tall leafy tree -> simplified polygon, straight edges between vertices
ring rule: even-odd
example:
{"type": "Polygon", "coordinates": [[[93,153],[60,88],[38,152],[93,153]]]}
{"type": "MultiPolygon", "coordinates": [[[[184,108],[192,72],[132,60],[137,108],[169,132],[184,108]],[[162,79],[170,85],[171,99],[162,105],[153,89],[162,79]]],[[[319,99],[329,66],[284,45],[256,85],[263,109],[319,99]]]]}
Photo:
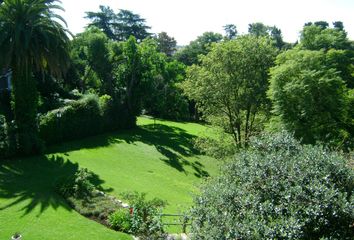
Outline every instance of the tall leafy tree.
{"type": "Polygon", "coordinates": [[[172,119],[177,119],[179,120],[188,118],[188,103],[186,97],[182,94],[181,89],[175,85],[184,80],[185,67],[183,64],[175,60],[169,59],[166,55],[159,52],[158,50],[159,44],[152,39],[148,39],[143,41],[140,45],[142,56],[144,66],[145,66],[143,78],[143,87],[144,91],[142,92],[144,109],[150,114],[154,116],[172,119]]]}
{"type": "Polygon", "coordinates": [[[345,84],[339,73],[328,60],[328,54],[323,50],[318,51],[304,50],[296,48],[281,54],[277,57],[276,65],[271,71],[271,80],[270,89],[268,93],[273,103],[273,110],[288,130],[294,132],[296,137],[307,143],[314,143],[318,141],[328,143],[335,140],[338,143],[348,137],[345,132],[346,126],[345,120],[348,113],[348,104],[345,84]]]}
{"type": "Polygon", "coordinates": [[[169,36],[166,32],[162,32],[158,34],[156,38],[158,45],[158,50],[161,52],[165,53],[167,56],[171,57],[173,54],[177,49],[177,42],[174,38],[169,36]]]}
{"type": "Polygon", "coordinates": [[[231,133],[236,144],[241,145],[248,141],[249,137],[256,131],[262,128],[261,119],[262,113],[267,112],[267,108],[268,102],[266,96],[266,91],[268,87],[268,70],[273,64],[274,59],[277,52],[269,38],[248,35],[239,37],[232,41],[228,41],[214,45],[210,53],[202,58],[201,66],[194,65],[187,70],[187,79],[183,84],[183,88],[188,97],[196,101],[206,120],[225,129],[226,132],[231,133]]]}
{"type": "Polygon", "coordinates": [[[303,48],[310,50],[318,50],[323,49],[327,50],[331,49],[346,49],[350,48],[350,43],[347,38],[347,33],[341,28],[336,27],[334,28],[324,27],[328,25],[308,24],[304,26],[304,27],[301,33],[301,39],[300,37],[301,43],[303,48]]]}
{"type": "Polygon", "coordinates": [[[248,30],[249,34],[259,37],[262,36],[268,36],[272,39],[274,43],[273,43],[278,49],[289,48],[290,46],[290,44],[285,43],[283,40],[282,33],[280,29],[275,26],[268,26],[260,22],[256,22],[256,23],[249,24],[249,26],[248,30]]]}
{"type": "Polygon", "coordinates": [[[339,21],[335,21],[334,23],[333,21],[333,27],[341,31],[344,31],[344,26],[343,22],[339,21]]]}
{"type": "Polygon", "coordinates": [[[354,125],[352,118],[354,111],[351,105],[353,101],[352,89],[354,84],[353,67],[354,52],[348,39],[342,23],[336,23],[336,27],[330,28],[326,22],[321,21],[319,22],[305,24],[301,36],[300,44],[295,48],[278,56],[277,61],[277,65],[271,70],[272,75],[269,95],[273,102],[274,112],[284,126],[289,130],[295,132],[295,136],[302,139],[306,143],[324,142],[333,146],[345,148],[350,147],[353,143],[351,139],[354,125]]]}
{"type": "Polygon", "coordinates": [[[100,6],[100,12],[86,12],[86,18],[92,22],[87,26],[94,26],[100,29],[111,39],[120,41],[124,41],[128,40],[130,36],[134,36],[138,41],[141,41],[147,37],[151,35],[148,31],[150,27],[146,25],[146,21],[140,15],[128,10],[121,10],[117,13],[112,9],[108,6],[100,6]]]}
{"type": "Polygon", "coordinates": [[[113,66],[110,55],[110,41],[106,35],[102,31],[95,27],[89,27],[85,32],[78,34],[71,44],[71,58],[73,62],[73,68],[78,73],[76,77],[80,79],[82,90],[88,90],[89,88],[93,89],[102,94],[108,94],[113,97],[114,93],[114,83],[112,71],[113,66]]]}
{"type": "Polygon", "coordinates": [[[128,40],[130,36],[134,36],[136,40],[141,41],[151,35],[148,31],[150,27],[146,25],[146,20],[143,18],[138,14],[133,13],[132,11],[126,10],[120,10],[120,11],[117,15],[117,24],[115,29],[118,39],[123,41],[128,40]]]}
{"type": "Polygon", "coordinates": [[[230,39],[228,40],[234,39],[237,35],[237,29],[236,25],[232,24],[228,24],[224,26],[223,26],[225,33],[226,39],[230,39]]]}
{"type": "MultiPolygon", "coordinates": [[[[222,34],[211,32],[206,32],[199,36],[198,36],[196,40],[190,42],[190,44],[180,49],[174,56],[177,60],[188,66],[195,64],[199,64],[200,56],[208,54],[213,44],[220,42],[223,38],[222,34]]],[[[189,102],[190,116],[192,119],[199,120],[199,113],[196,107],[196,102],[192,100],[189,102]]]]}
{"type": "Polygon", "coordinates": [[[141,50],[137,41],[134,36],[132,36],[121,45],[121,51],[123,58],[122,63],[117,67],[116,71],[118,76],[116,77],[120,80],[120,85],[125,87],[125,102],[129,111],[130,115],[135,116],[139,114],[141,110],[141,106],[140,87],[142,83],[143,70],[143,66],[141,54],[141,50]]]}
{"type": "Polygon", "coordinates": [[[199,61],[198,57],[200,56],[198,55],[206,55],[210,50],[212,43],[216,43],[221,41],[223,38],[221,34],[212,32],[206,32],[199,36],[198,36],[196,40],[193,41],[188,45],[183,48],[177,52],[175,56],[177,60],[178,60],[188,66],[192,65],[193,64],[197,64],[199,61]]]}
{"type": "Polygon", "coordinates": [[[253,23],[249,24],[248,30],[249,34],[250,34],[254,35],[258,37],[261,36],[265,36],[269,35],[270,29],[270,27],[260,22],[255,22],[257,23],[253,23]]]}
{"type": "Polygon", "coordinates": [[[283,40],[282,33],[280,29],[275,26],[274,26],[270,28],[270,35],[274,41],[275,43],[275,45],[278,49],[282,49],[284,47],[285,43],[283,40]]]}
{"type": "Polygon", "coordinates": [[[111,39],[117,39],[117,37],[114,31],[115,26],[116,28],[117,22],[117,17],[113,10],[109,6],[105,6],[99,5],[100,12],[86,12],[86,18],[90,20],[92,22],[87,26],[94,26],[100,29],[111,39]]]}
{"type": "Polygon", "coordinates": [[[347,33],[345,32],[343,22],[334,22],[333,28],[327,27],[323,28],[324,24],[319,25],[313,24],[309,24],[305,25],[301,33],[301,48],[303,49],[316,51],[323,50],[328,53],[328,57],[333,67],[339,71],[342,78],[346,83],[349,88],[354,88],[354,69],[353,65],[354,57],[354,48],[351,42],[347,37],[347,33]]]}
{"type": "Polygon", "coordinates": [[[38,150],[37,125],[36,120],[38,96],[36,86],[36,82],[33,76],[33,71],[43,71],[48,70],[51,74],[60,75],[68,66],[68,51],[67,49],[69,41],[67,32],[59,21],[66,23],[62,18],[53,12],[53,10],[63,10],[55,0],[5,0],[0,6],[0,26],[1,30],[0,43],[0,68],[11,68],[13,73],[12,84],[13,82],[13,106],[18,136],[18,144],[20,151],[26,154],[38,150]]]}

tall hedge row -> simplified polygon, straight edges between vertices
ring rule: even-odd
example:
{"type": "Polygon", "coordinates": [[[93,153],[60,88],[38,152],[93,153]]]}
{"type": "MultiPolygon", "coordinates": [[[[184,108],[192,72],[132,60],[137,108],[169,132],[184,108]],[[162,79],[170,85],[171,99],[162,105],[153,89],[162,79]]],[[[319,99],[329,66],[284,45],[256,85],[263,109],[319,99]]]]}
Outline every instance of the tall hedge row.
{"type": "Polygon", "coordinates": [[[129,115],[125,108],[120,104],[115,104],[111,98],[107,95],[101,97],[101,98],[93,94],[84,96],[81,100],[73,101],[66,106],[58,109],[53,110],[40,117],[39,122],[39,131],[41,137],[48,145],[65,141],[77,139],[101,133],[105,131],[133,127],[135,124],[135,117],[129,115]]]}

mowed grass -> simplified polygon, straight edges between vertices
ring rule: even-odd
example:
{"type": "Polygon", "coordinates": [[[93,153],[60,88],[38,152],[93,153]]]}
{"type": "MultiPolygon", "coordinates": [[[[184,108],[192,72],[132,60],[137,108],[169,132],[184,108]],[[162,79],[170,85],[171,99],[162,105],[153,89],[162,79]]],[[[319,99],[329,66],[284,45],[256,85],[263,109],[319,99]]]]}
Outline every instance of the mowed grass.
{"type": "MultiPolygon", "coordinates": [[[[59,179],[72,175],[79,168],[87,168],[97,174],[97,184],[101,185],[108,193],[120,198],[123,192],[131,191],[146,192],[148,198],[158,197],[169,202],[164,212],[175,214],[191,206],[193,192],[197,191],[197,186],[205,178],[216,174],[218,170],[217,162],[213,159],[199,154],[193,147],[193,141],[195,137],[206,132],[208,127],[193,123],[181,123],[145,118],[138,118],[139,128],[101,135],[78,141],[69,142],[51,147],[46,156],[2,162],[0,169],[0,239],[8,239],[13,232],[20,231],[26,240],[49,239],[131,239],[128,235],[115,232],[81,216],[69,208],[60,196],[55,193],[54,188],[59,179]]],[[[170,231],[177,232],[178,228],[169,228],[170,231]]]]}

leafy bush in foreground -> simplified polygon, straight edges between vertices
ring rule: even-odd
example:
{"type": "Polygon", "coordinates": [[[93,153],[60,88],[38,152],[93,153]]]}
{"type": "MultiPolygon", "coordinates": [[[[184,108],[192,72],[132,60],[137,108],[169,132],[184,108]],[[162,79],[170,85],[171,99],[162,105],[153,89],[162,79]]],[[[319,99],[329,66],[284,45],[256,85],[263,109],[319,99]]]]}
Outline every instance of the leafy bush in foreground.
{"type": "Polygon", "coordinates": [[[146,193],[135,193],[127,193],[125,197],[129,202],[132,208],[131,225],[130,232],[137,236],[142,240],[147,239],[147,240],[154,239],[160,239],[164,235],[163,226],[161,218],[162,208],[167,204],[162,200],[155,198],[151,200],[146,200],[146,193]]]}
{"type": "Polygon", "coordinates": [[[123,209],[123,208],[117,210],[108,217],[108,220],[112,228],[115,230],[129,233],[129,232],[131,228],[131,217],[128,209],[123,209]]]}
{"type": "Polygon", "coordinates": [[[354,177],[353,170],[346,166],[346,160],[337,154],[330,152],[318,146],[302,146],[287,133],[282,133],[275,136],[266,135],[250,142],[250,149],[242,151],[225,167],[222,175],[210,181],[202,187],[200,196],[196,197],[195,201],[196,205],[192,211],[192,229],[195,239],[351,239],[354,234],[353,224],[354,220],[354,177]]]}
{"type": "Polygon", "coordinates": [[[96,175],[92,172],[84,168],[78,170],[73,176],[62,180],[58,182],[57,186],[57,190],[59,194],[63,196],[70,206],[82,215],[91,219],[93,219],[109,227],[108,220],[109,215],[113,213],[117,209],[122,208],[121,203],[117,202],[115,198],[104,193],[105,192],[100,191],[101,187],[94,184],[98,180],[95,180],[96,175]]]}

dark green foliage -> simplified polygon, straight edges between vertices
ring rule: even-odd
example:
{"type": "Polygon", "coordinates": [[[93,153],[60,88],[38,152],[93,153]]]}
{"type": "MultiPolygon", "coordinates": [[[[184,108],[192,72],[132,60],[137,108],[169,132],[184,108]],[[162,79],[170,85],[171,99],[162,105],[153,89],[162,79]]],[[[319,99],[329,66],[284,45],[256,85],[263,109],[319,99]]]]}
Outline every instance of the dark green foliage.
{"type": "Polygon", "coordinates": [[[151,28],[145,24],[145,19],[141,18],[140,15],[136,14],[131,11],[127,10],[121,10],[116,14],[110,7],[106,6],[100,6],[100,12],[87,12],[85,17],[92,21],[88,26],[94,26],[102,30],[107,36],[109,38],[113,40],[124,41],[128,40],[130,36],[134,36],[139,42],[151,35],[147,30],[151,28]]]}
{"type": "Polygon", "coordinates": [[[0,115],[0,159],[2,159],[8,156],[9,154],[9,147],[8,136],[6,120],[4,116],[2,115],[0,115]]]}
{"type": "Polygon", "coordinates": [[[258,139],[253,139],[250,143],[250,149],[242,151],[230,162],[223,168],[222,175],[210,181],[202,187],[200,196],[195,198],[196,205],[192,213],[194,239],[348,239],[352,239],[354,232],[352,225],[354,220],[354,171],[347,166],[346,160],[336,153],[329,152],[321,147],[302,146],[289,134],[283,132],[277,135],[265,135],[258,139]]]}
{"type": "Polygon", "coordinates": [[[304,48],[310,50],[318,50],[323,49],[327,50],[332,48],[335,49],[347,49],[350,47],[350,43],[347,38],[347,33],[341,28],[336,27],[332,28],[328,28],[328,23],[325,24],[321,23],[315,24],[308,25],[304,26],[303,30],[301,34],[301,43],[304,48]]]}
{"type": "Polygon", "coordinates": [[[347,118],[349,109],[347,98],[347,90],[344,82],[331,60],[338,54],[337,50],[323,51],[317,51],[301,50],[297,48],[281,54],[277,57],[277,66],[271,70],[272,77],[270,86],[269,95],[273,103],[273,112],[279,117],[287,130],[295,132],[296,137],[306,143],[324,142],[336,146],[340,146],[348,140],[348,127],[345,122],[347,118]]]}
{"type": "Polygon", "coordinates": [[[159,32],[156,38],[158,45],[158,50],[163,53],[164,53],[169,57],[171,57],[174,53],[176,50],[177,42],[174,38],[169,36],[166,32],[161,32],[160,34],[159,32]]]}
{"type": "Polygon", "coordinates": [[[91,195],[91,194],[95,188],[93,184],[89,181],[93,178],[93,173],[88,171],[86,168],[82,168],[84,169],[79,169],[74,175],[67,179],[62,183],[60,185],[58,190],[64,197],[68,197],[73,196],[76,198],[83,198],[91,195]]]}
{"type": "Polygon", "coordinates": [[[60,143],[64,141],[76,139],[94,135],[109,130],[114,130],[135,127],[136,117],[130,115],[125,106],[119,102],[115,102],[110,96],[105,95],[100,98],[92,94],[90,95],[86,95],[79,100],[69,102],[67,106],[51,111],[40,117],[40,137],[48,144],[60,143]]]}
{"type": "Polygon", "coordinates": [[[12,120],[13,118],[13,116],[11,106],[11,92],[7,90],[1,89],[0,92],[0,114],[5,116],[7,119],[12,120]]]}
{"type": "Polygon", "coordinates": [[[206,55],[210,50],[212,43],[216,43],[221,41],[223,38],[221,34],[217,33],[209,32],[205,32],[195,40],[190,42],[190,44],[184,47],[178,51],[176,53],[174,56],[177,60],[183,63],[188,66],[199,63],[199,55],[206,55]]]}
{"type": "Polygon", "coordinates": [[[114,33],[114,23],[115,25],[116,16],[113,10],[108,6],[104,6],[100,5],[99,8],[100,8],[100,12],[86,12],[86,18],[91,20],[91,22],[88,26],[93,26],[98,28],[102,30],[105,33],[108,38],[112,39],[116,39],[116,37],[114,33]]]}
{"type": "Polygon", "coordinates": [[[102,187],[96,184],[98,181],[98,177],[92,172],[85,169],[79,169],[72,175],[64,179],[59,180],[57,184],[57,190],[60,195],[63,196],[70,205],[73,208],[82,215],[98,221],[107,226],[108,226],[108,218],[116,209],[121,208],[121,204],[112,197],[106,194],[102,191],[102,187]]]}
{"type": "Polygon", "coordinates": [[[102,132],[103,125],[101,120],[102,120],[98,97],[93,95],[89,95],[77,101],[72,101],[68,106],[48,112],[48,113],[40,118],[40,135],[45,142],[49,144],[57,143],[66,140],[71,140],[93,135],[102,132]]]}
{"type": "Polygon", "coordinates": [[[186,97],[182,95],[182,90],[178,87],[179,83],[183,81],[185,74],[185,65],[175,60],[171,61],[167,61],[165,56],[157,54],[154,60],[155,64],[154,74],[151,78],[150,86],[150,90],[146,97],[144,101],[144,108],[147,112],[149,114],[153,116],[167,119],[180,120],[185,120],[189,118],[188,109],[188,102],[186,97]]]}
{"type": "Polygon", "coordinates": [[[108,95],[104,95],[99,98],[99,100],[102,116],[102,120],[104,131],[110,131],[114,130],[132,128],[136,126],[136,117],[132,115],[129,114],[127,107],[118,100],[117,99],[113,99],[108,95]]]}
{"type": "Polygon", "coordinates": [[[128,40],[130,36],[134,36],[139,42],[148,37],[151,35],[148,31],[151,28],[145,24],[145,19],[141,18],[139,14],[136,14],[131,11],[127,10],[121,9],[117,15],[116,14],[117,19],[117,22],[115,30],[116,32],[117,40],[124,41],[128,40]]]}
{"type": "Polygon", "coordinates": [[[77,35],[75,39],[71,43],[71,56],[72,66],[66,81],[69,85],[70,88],[76,88],[82,91],[93,90],[101,94],[108,94],[112,96],[115,94],[115,86],[112,72],[113,64],[111,60],[111,51],[110,47],[111,42],[104,33],[97,28],[91,27],[84,32],[77,35]],[[76,80],[68,79],[68,77],[72,78],[76,78],[76,80]]]}
{"type": "Polygon", "coordinates": [[[282,33],[280,29],[275,26],[271,27],[272,26],[268,26],[260,22],[256,22],[256,23],[249,24],[249,26],[248,30],[249,34],[259,37],[269,36],[273,41],[274,42],[274,46],[278,48],[279,49],[287,48],[289,44],[285,43],[283,40],[282,33]]]}
{"type": "Polygon", "coordinates": [[[266,96],[266,91],[268,87],[268,73],[269,69],[274,63],[274,59],[277,53],[269,37],[258,37],[249,35],[239,37],[234,40],[216,44],[207,55],[202,57],[200,66],[193,65],[187,69],[187,77],[182,86],[185,93],[189,98],[196,101],[199,109],[203,114],[204,119],[210,123],[221,128],[232,135],[236,144],[241,146],[246,143],[251,135],[262,129],[266,118],[269,114],[269,102],[266,96]]]}
{"type": "Polygon", "coordinates": [[[253,23],[249,24],[248,30],[249,34],[259,37],[263,36],[268,36],[270,32],[270,27],[260,22],[255,22],[257,23],[253,23]]]}
{"type": "Polygon", "coordinates": [[[38,94],[35,80],[33,76],[33,71],[43,71],[47,70],[54,75],[60,75],[67,67],[68,53],[67,49],[69,40],[67,33],[62,24],[57,21],[64,21],[60,16],[54,13],[54,10],[61,10],[60,6],[56,5],[56,1],[33,1],[27,0],[19,1],[9,0],[0,5],[0,24],[1,28],[0,47],[0,69],[6,69],[11,68],[12,72],[13,96],[13,108],[17,134],[17,145],[18,151],[22,154],[29,154],[41,152],[42,148],[42,144],[38,136],[38,128],[36,120],[38,100],[38,94]]]}
{"type": "Polygon", "coordinates": [[[155,198],[151,200],[146,200],[146,193],[140,193],[134,192],[136,193],[131,193],[125,194],[125,198],[128,200],[133,210],[132,214],[131,223],[131,232],[136,236],[140,237],[140,239],[159,239],[163,234],[163,227],[161,219],[161,215],[162,209],[167,203],[159,199],[155,198]]]}
{"type": "Polygon", "coordinates": [[[108,220],[111,227],[115,230],[129,233],[131,228],[131,217],[130,213],[128,209],[118,209],[108,217],[108,220]]]}
{"type": "Polygon", "coordinates": [[[224,26],[223,26],[225,33],[225,35],[226,39],[230,40],[236,38],[238,32],[237,29],[236,25],[232,24],[228,24],[224,26]]]}

